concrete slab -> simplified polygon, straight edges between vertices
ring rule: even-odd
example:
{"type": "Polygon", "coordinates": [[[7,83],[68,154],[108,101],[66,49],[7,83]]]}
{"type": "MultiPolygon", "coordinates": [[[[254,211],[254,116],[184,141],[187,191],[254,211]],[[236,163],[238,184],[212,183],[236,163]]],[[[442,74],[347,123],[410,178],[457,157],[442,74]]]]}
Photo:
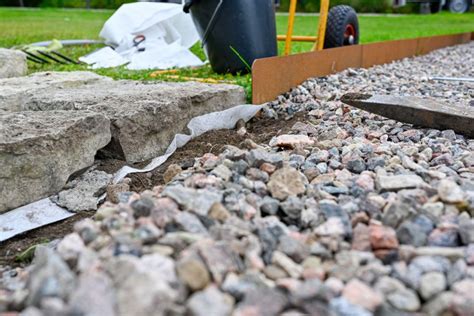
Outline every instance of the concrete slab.
{"type": "Polygon", "coordinates": [[[28,111],[0,115],[0,213],[51,195],[62,189],[71,175],[93,164],[96,153],[110,142],[110,121],[103,115],[87,111],[62,111],[40,112],[28,111]]]}
{"type": "Polygon", "coordinates": [[[91,72],[83,71],[79,71],[75,72],[47,72],[35,73],[25,77],[21,77],[0,79],[0,113],[21,111],[24,110],[23,104],[40,91],[57,88],[60,89],[64,89],[71,88],[82,85],[87,85],[97,81],[112,81],[112,79],[107,77],[101,76],[91,72]]]}
{"type": "MultiPolygon", "coordinates": [[[[188,121],[193,117],[207,113],[226,109],[236,105],[246,103],[245,94],[243,88],[235,85],[219,85],[190,82],[182,83],[145,83],[124,80],[114,81],[103,77],[99,78],[86,73],[80,75],[90,79],[66,85],[62,83],[20,93],[15,99],[10,92],[9,98],[18,100],[14,105],[4,109],[10,111],[43,111],[66,110],[70,111],[87,110],[103,114],[111,120],[112,141],[103,151],[106,155],[132,162],[145,161],[163,153],[176,133],[183,132],[188,121]]],[[[26,77],[23,81],[26,86],[34,87],[34,83],[43,78],[39,75],[35,77],[26,77]]],[[[3,87],[0,81],[0,97],[7,94],[4,90],[11,90],[10,85],[5,81],[3,87]]],[[[56,78],[61,76],[70,77],[72,73],[60,74],[56,73],[49,75],[56,78]]],[[[18,85],[21,80],[16,80],[14,85],[18,85]]],[[[58,78],[54,82],[61,82],[58,78]]],[[[65,78],[62,82],[69,82],[65,78]]]]}
{"type": "Polygon", "coordinates": [[[198,83],[145,83],[133,81],[117,81],[89,72],[48,72],[7,79],[0,79],[0,170],[0,213],[8,210],[58,193],[73,174],[92,165],[97,153],[134,162],[147,160],[164,153],[176,133],[186,132],[186,126],[191,118],[211,112],[220,111],[246,102],[243,87],[231,85],[213,85],[198,83]]]}

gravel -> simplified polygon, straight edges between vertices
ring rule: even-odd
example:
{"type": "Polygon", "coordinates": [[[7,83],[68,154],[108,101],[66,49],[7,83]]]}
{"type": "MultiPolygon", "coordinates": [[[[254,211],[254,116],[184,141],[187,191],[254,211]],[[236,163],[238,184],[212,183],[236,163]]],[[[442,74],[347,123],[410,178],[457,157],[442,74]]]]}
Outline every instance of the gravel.
{"type": "Polygon", "coordinates": [[[73,232],[54,244],[37,247],[33,265],[23,268],[0,267],[0,311],[23,311],[28,315],[72,314],[97,315],[290,315],[402,315],[407,313],[471,315],[474,301],[474,141],[453,132],[418,128],[345,106],[337,98],[350,91],[440,98],[447,103],[467,106],[473,96],[474,84],[458,82],[430,81],[428,77],[436,75],[465,77],[474,75],[474,60],[466,58],[474,53],[472,43],[439,50],[428,55],[367,69],[352,69],[323,78],[311,79],[267,105],[263,115],[284,119],[298,112],[304,113],[304,121],[298,122],[287,135],[277,135],[267,144],[246,144],[240,148],[227,145],[219,156],[208,154],[196,158],[194,166],[182,169],[172,165],[166,177],[167,184],[141,193],[119,193],[118,204],[107,202],[100,207],[94,218],[77,223],[73,232]]]}

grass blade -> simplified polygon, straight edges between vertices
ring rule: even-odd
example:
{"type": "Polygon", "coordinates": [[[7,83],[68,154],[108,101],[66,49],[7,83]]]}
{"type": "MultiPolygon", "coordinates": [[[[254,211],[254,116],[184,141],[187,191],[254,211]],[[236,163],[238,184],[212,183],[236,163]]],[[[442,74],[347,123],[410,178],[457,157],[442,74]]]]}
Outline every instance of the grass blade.
{"type": "Polygon", "coordinates": [[[246,67],[249,72],[251,73],[251,68],[247,61],[246,61],[236,49],[231,46],[230,47],[230,48],[232,51],[246,67]]]}

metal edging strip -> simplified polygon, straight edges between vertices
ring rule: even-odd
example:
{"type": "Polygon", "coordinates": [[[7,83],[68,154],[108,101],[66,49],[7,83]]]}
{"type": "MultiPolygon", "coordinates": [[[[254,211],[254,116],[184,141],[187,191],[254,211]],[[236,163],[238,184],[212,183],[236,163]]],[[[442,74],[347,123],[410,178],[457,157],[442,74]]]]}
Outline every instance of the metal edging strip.
{"type": "Polygon", "coordinates": [[[252,104],[260,104],[274,100],[279,95],[288,91],[311,77],[326,76],[350,68],[364,68],[387,63],[409,57],[423,55],[440,48],[467,43],[474,39],[474,32],[435,36],[374,43],[341,47],[286,56],[264,58],[255,60],[252,66],[252,89],[253,93],[252,104]]]}

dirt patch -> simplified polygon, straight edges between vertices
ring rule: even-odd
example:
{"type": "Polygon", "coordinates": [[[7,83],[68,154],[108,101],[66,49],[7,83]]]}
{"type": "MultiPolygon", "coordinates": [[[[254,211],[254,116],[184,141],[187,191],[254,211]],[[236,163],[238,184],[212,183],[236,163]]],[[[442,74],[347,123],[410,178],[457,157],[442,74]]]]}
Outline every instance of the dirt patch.
{"type": "Polygon", "coordinates": [[[167,162],[149,173],[138,173],[127,176],[132,179],[131,186],[131,191],[140,192],[154,187],[155,186],[164,184],[163,175],[170,164],[179,164],[184,169],[193,165],[195,157],[200,157],[208,152],[216,155],[220,154],[226,145],[231,145],[239,147],[244,140],[250,139],[256,143],[268,143],[273,136],[288,132],[297,121],[304,121],[306,117],[302,114],[298,114],[288,120],[278,120],[266,118],[254,118],[246,124],[247,133],[243,136],[238,134],[236,130],[220,130],[208,132],[192,140],[183,147],[178,149],[170,158],[167,162]]]}
{"type": "Polygon", "coordinates": [[[14,237],[1,243],[0,252],[0,265],[8,265],[13,267],[25,265],[29,261],[17,261],[16,259],[18,255],[23,253],[29,248],[35,245],[46,243],[65,236],[73,231],[73,227],[76,222],[94,215],[94,212],[83,212],[57,223],[50,224],[14,237]]]}
{"type": "MultiPolygon", "coordinates": [[[[178,149],[169,159],[166,163],[149,173],[142,173],[132,174],[128,176],[132,179],[131,186],[132,191],[139,192],[164,184],[163,178],[163,174],[170,164],[178,164],[182,166],[192,166],[194,162],[194,157],[200,157],[206,153],[210,153],[217,154],[221,153],[225,145],[233,145],[239,147],[242,142],[247,139],[251,139],[256,143],[268,143],[273,136],[280,134],[287,133],[296,122],[306,120],[306,116],[300,113],[287,120],[278,120],[266,118],[254,118],[246,124],[247,134],[243,136],[238,134],[236,130],[220,130],[208,132],[194,139],[183,147],[178,149]]],[[[53,240],[64,236],[71,232],[75,223],[85,218],[93,216],[94,212],[84,212],[60,222],[42,227],[15,237],[2,243],[0,249],[0,265],[19,266],[26,264],[28,262],[19,262],[15,260],[16,256],[20,254],[32,246],[53,240]]],[[[126,164],[124,161],[113,159],[100,160],[96,162],[97,169],[110,173],[114,173],[126,164]]],[[[144,167],[148,162],[132,165],[135,167],[144,167]]]]}

